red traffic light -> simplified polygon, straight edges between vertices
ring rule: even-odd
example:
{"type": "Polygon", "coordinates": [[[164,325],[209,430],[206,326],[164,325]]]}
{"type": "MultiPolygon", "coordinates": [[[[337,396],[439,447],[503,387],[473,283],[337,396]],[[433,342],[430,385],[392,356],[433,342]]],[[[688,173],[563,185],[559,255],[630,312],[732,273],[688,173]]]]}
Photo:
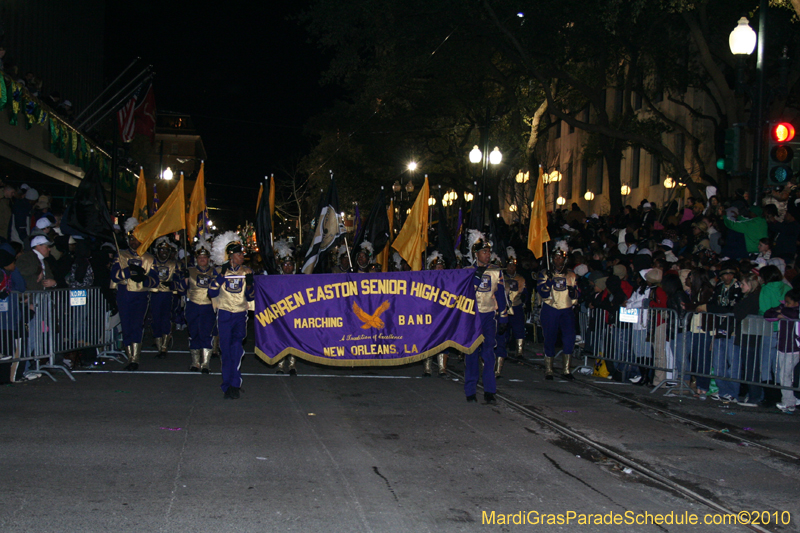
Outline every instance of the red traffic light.
{"type": "Polygon", "coordinates": [[[775,141],[780,142],[788,142],[793,140],[795,136],[795,130],[794,126],[790,123],[785,122],[781,122],[774,125],[772,129],[772,136],[775,141]]]}

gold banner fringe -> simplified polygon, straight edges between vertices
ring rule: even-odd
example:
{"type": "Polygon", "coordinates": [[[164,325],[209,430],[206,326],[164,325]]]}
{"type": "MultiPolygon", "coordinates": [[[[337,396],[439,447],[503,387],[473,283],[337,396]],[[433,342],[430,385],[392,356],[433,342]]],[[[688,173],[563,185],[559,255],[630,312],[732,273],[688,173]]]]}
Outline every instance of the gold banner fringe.
{"type": "Polygon", "coordinates": [[[337,359],[315,356],[291,347],[285,349],[274,357],[269,357],[256,346],[255,354],[269,365],[274,365],[287,356],[292,355],[307,361],[325,366],[356,367],[385,366],[400,366],[420,361],[432,356],[437,355],[446,349],[453,348],[465,354],[472,354],[482,343],[485,338],[481,334],[472,345],[468,348],[453,341],[447,341],[433,348],[419,354],[405,357],[388,359],[337,359]]]}

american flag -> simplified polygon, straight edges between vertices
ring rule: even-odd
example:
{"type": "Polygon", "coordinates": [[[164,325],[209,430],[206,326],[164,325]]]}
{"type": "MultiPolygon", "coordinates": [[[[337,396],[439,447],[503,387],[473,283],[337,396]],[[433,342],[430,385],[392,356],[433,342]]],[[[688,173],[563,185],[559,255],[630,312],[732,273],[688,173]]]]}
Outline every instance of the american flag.
{"type": "Polygon", "coordinates": [[[118,123],[120,131],[120,136],[123,142],[128,142],[132,140],[135,132],[135,125],[134,110],[139,90],[137,89],[133,96],[118,112],[118,123]]]}
{"type": "Polygon", "coordinates": [[[134,92],[132,96],[118,112],[118,123],[120,131],[120,135],[123,142],[127,142],[131,141],[136,133],[140,133],[153,138],[155,123],[155,102],[153,92],[152,79],[148,78],[140,84],[134,92]]]}

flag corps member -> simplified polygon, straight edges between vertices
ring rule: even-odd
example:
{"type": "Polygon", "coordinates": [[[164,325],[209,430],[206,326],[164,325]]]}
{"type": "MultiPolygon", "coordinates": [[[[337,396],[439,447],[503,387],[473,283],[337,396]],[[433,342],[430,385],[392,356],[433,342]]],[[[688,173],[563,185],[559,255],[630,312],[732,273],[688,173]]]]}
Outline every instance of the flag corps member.
{"type": "Polygon", "coordinates": [[[183,282],[187,297],[187,301],[185,314],[187,318],[190,343],[191,364],[189,370],[195,372],[209,373],[209,366],[212,350],[212,336],[216,317],[211,300],[207,294],[212,281],[216,279],[217,273],[210,261],[210,244],[201,236],[195,248],[196,266],[189,267],[187,278],[183,282]]]}
{"type": "Polygon", "coordinates": [[[562,378],[570,380],[574,379],[570,371],[570,363],[576,336],[573,306],[577,303],[578,291],[576,284],[576,275],[566,268],[566,257],[568,249],[566,242],[560,240],[556,245],[553,254],[551,270],[542,270],[537,279],[537,291],[543,302],[540,318],[544,336],[545,364],[545,377],[548,381],[553,379],[553,360],[555,356],[556,341],[560,329],[563,345],[563,361],[562,378]]]}
{"type": "MultiPolygon", "coordinates": [[[[293,256],[293,252],[287,240],[282,239],[274,242],[274,250],[280,274],[285,275],[291,275],[295,274],[296,266],[293,256]]],[[[281,374],[285,374],[288,366],[289,375],[297,375],[296,364],[296,356],[290,355],[281,360],[277,365],[277,369],[276,373],[281,374]]]]}
{"type": "MultiPolygon", "coordinates": [[[[446,270],[446,263],[442,255],[438,250],[434,250],[427,258],[426,262],[428,270],[446,270]]],[[[446,377],[447,371],[448,351],[446,350],[437,355],[437,363],[439,367],[438,373],[439,377],[446,377]]],[[[430,377],[432,374],[432,356],[427,358],[424,363],[424,368],[423,377],[430,377]]]]}
{"type": "MultiPolygon", "coordinates": [[[[516,355],[519,360],[524,360],[525,319],[523,305],[523,300],[526,289],[525,279],[517,270],[517,257],[515,249],[509,246],[506,250],[508,259],[504,279],[509,301],[511,306],[509,313],[509,317],[510,333],[516,341],[516,355]]],[[[499,376],[502,366],[502,361],[498,359],[497,375],[499,376]]],[[[506,341],[507,334],[502,340],[498,340],[498,343],[506,341]]]]}
{"type": "Polygon", "coordinates": [[[230,231],[215,238],[212,248],[214,260],[221,265],[219,273],[209,286],[208,296],[217,301],[217,323],[219,334],[222,381],[221,387],[226,399],[239,399],[242,381],[240,367],[244,352],[242,344],[246,334],[248,303],[255,298],[253,271],[244,264],[244,250],[239,236],[236,232],[230,231]]]}
{"type": "Polygon", "coordinates": [[[121,250],[111,269],[111,280],[117,284],[117,300],[123,337],[123,342],[129,363],[124,369],[132,371],[138,370],[141,354],[144,320],[148,306],[148,295],[150,289],[157,286],[159,282],[158,273],[154,266],[155,258],[147,252],[140,257],[136,250],[141,244],[132,232],[138,223],[136,218],[131,217],[126,221],[124,226],[128,236],[129,250],[121,250]]]}
{"type": "Polygon", "coordinates": [[[150,302],[150,310],[152,318],[152,332],[158,352],[156,356],[162,359],[166,357],[171,339],[173,290],[181,284],[177,262],[171,259],[172,252],[178,248],[165,235],[155,241],[155,259],[154,266],[157,271],[159,279],[159,284],[151,289],[150,302]]]}
{"type": "MultiPolygon", "coordinates": [[[[477,305],[484,340],[480,350],[480,356],[484,362],[482,375],[484,391],[484,399],[487,404],[496,404],[495,354],[496,333],[503,334],[507,326],[506,303],[503,280],[502,270],[490,263],[492,252],[492,244],[483,234],[476,230],[469,230],[469,248],[475,259],[475,270],[474,279],[477,305]]],[[[465,356],[465,393],[468,402],[477,402],[476,394],[479,369],[478,350],[465,356]]]]}

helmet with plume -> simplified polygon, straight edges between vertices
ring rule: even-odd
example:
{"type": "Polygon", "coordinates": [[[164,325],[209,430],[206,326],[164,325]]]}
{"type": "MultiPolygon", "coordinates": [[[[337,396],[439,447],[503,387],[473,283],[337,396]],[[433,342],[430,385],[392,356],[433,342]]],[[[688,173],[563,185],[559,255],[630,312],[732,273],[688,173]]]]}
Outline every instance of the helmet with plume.
{"type": "Polygon", "coordinates": [[[217,265],[221,265],[227,262],[231,254],[244,251],[243,245],[240,235],[234,231],[228,231],[215,238],[212,247],[212,258],[217,265]]]}
{"type": "Polygon", "coordinates": [[[437,265],[441,265],[446,269],[446,263],[442,255],[438,250],[434,250],[428,256],[426,262],[428,270],[435,270],[437,265]]]}

